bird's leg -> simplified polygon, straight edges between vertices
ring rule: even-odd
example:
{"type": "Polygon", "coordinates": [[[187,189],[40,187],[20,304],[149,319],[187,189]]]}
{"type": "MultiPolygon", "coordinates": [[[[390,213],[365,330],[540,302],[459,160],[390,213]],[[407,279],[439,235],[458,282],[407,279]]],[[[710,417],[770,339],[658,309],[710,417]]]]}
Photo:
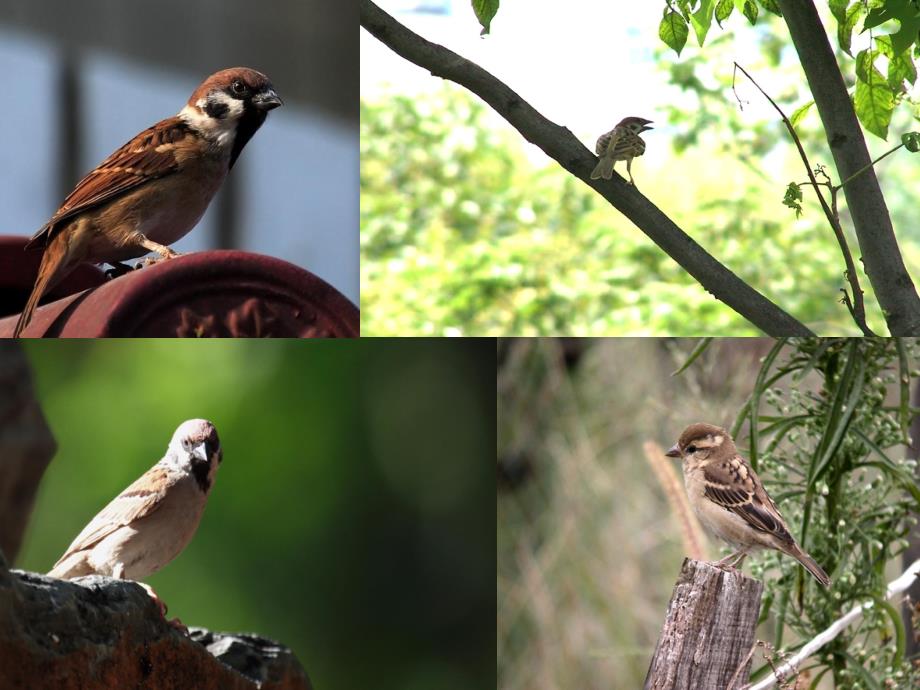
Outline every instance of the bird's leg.
{"type": "Polygon", "coordinates": [[[631,157],[626,159],[627,163],[627,170],[629,177],[629,182],[627,182],[635,187],[636,186],[633,178],[631,172],[631,165],[632,159],[631,157]]]}
{"type": "Polygon", "coordinates": [[[714,566],[727,571],[737,571],[737,570],[747,555],[746,549],[730,554],[730,555],[712,564],[715,565],[714,566]]]}
{"type": "Polygon", "coordinates": [[[178,617],[171,619],[166,619],[166,615],[168,608],[166,604],[158,596],[151,586],[141,582],[137,583],[146,590],[148,594],[154,601],[163,617],[170,626],[175,628],[184,635],[188,636],[188,628],[181,621],[178,617]]]}

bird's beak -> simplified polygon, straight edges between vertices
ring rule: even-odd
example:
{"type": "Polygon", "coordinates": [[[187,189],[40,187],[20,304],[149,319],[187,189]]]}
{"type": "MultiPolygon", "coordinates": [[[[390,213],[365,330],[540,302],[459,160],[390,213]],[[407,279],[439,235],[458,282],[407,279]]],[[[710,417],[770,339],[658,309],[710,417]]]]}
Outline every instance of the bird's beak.
{"type": "Polygon", "coordinates": [[[654,128],[649,125],[651,124],[646,124],[644,125],[643,126],[643,131],[650,130],[651,130],[654,128]]]}
{"type": "Polygon", "coordinates": [[[191,449],[190,454],[193,459],[197,459],[207,463],[209,461],[206,443],[202,442],[191,449]]]}
{"type": "Polygon", "coordinates": [[[680,449],[676,443],[664,454],[668,457],[677,458],[681,457],[680,449]]]}
{"type": "Polygon", "coordinates": [[[253,97],[253,104],[260,110],[267,111],[283,105],[283,102],[273,89],[268,90],[258,94],[253,97]]]}

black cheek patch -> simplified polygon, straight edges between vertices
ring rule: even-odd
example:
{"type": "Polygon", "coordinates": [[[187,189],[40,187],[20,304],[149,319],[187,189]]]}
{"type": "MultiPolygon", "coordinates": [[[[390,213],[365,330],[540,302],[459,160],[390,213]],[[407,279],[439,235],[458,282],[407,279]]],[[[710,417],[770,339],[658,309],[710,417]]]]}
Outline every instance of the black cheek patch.
{"type": "Polygon", "coordinates": [[[223,102],[215,100],[208,100],[205,105],[205,113],[210,117],[217,119],[223,119],[227,113],[229,108],[227,104],[223,102]]]}
{"type": "Polygon", "coordinates": [[[202,492],[207,493],[210,487],[210,480],[208,476],[209,472],[209,463],[205,461],[193,461],[192,469],[192,473],[198,485],[202,492]]]}

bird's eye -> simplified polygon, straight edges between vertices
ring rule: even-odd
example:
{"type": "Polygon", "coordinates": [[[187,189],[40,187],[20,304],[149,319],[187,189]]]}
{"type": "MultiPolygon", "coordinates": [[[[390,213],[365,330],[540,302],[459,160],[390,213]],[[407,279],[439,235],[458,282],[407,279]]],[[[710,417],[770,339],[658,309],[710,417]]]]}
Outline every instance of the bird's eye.
{"type": "Polygon", "coordinates": [[[687,452],[692,453],[694,453],[697,449],[695,445],[691,445],[687,447],[687,452]]]}
{"type": "Polygon", "coordinates": [[[246,89],[245,85],[241,81],[237,79],[232,82],[231,86],[231,90],[234,94],[238,95],[242,95],[246,89]]]}

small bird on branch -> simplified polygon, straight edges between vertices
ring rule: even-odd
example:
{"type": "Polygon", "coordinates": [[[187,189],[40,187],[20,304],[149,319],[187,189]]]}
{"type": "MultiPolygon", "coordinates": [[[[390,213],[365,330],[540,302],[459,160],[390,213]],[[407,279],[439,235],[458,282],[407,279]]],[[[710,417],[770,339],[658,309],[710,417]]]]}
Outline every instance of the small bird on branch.
{"type": "Polygon", "coordinates": [[[701,523],[708,531],[739,550],[735,553],[713,565],[733,569],[741,563],[749,551],[760,548],[774,549],[795,558],[826,588],[831,580],[818,563],[796,543],[780,513],[747,460],[738,453],[733,440],[726,430],[709,424],[697,423],[685,428],[677,443],[666,452],[667,457],[682,458],[685,483],[690,504],[701,523]]]}
{"type": "Polygon", "coordinates": [[[635,185],[631,172],[631,163],[633,158],[644,155],[646,147],[644,140],[639,136],[642,132],[653,129],[649,125],[651,120],[631,116],[623,119],[611,130],[598,138],[595,150],[600,159],[591,174],[591,179],[611,179],[615,163],[622,160],[626,160],[629,183],[635,185]]]}

